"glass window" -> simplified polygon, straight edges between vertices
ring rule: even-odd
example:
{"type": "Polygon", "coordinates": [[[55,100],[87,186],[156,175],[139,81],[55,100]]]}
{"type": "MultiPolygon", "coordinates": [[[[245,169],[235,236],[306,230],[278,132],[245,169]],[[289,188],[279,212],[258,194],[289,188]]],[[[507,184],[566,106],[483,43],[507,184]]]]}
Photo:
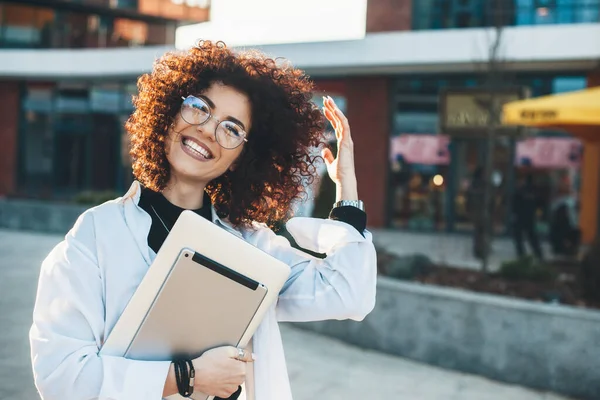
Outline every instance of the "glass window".
{"type": "Polygon", "coordinates": [[[53,147],[52,132],[50,120],[50,114],[36,111],[26,111],[25,116],[24,143],[24,159],[25,179],[28,184],[31,184],[43,182],[51,176],[52,168],[52,159],[53,147]]]}
{"type": "Polygon", "coordinates": [[[133,97],[137,95],[138,93],[137,87],[136,83],[127,83],[125,86],[125,105],[124,105],[126,114],[134,111],[133,101],[133,97]]]}
{"type": "Polygon", "coordinates": [[[90,108],[92,112],[118,113],[125,107],[125,96],[121,89],[120,85],[115,83],[104,83],[100,84],[96,84],[91,87],[90,94],[90,108]]]}
{"type": "Polygon", "coordinates": [[[445,182],[448,172],[448,139],[438,136],[438,94],[441,87],[448,84],[448,79],[432,78],[421,79],[404,79],[396,82],[395,107],[392,124],[393,133],[390,139],[390,161],[391,197],[391,226],[399,228],[408,228],[414,230],[445,230],[446,219],[444,211],[445,193],[445,182]]]}
{"type": "Polygon", "coordinates": [[[5,47],[36,47],[46,45],[49,41],[50,36],[54,19],[54,13],[50,8],[28,6],[15,4],[2,4],[2,45],[5,47]]]}
{"type": "Polygon", "coordinates": [[[138,1],[136,0],[111,0],[111,5],[112,7],[129,9],[137,10],[138,8],[138,1]]]}
{"type": "Polygon", "coordinates": [[[534,8],[533,6],[534,0],[516,0],[516,25],[533,25],[533,12],[534,8]]]}
{"type": "Polygon", "coordinates": [[[399,228],[407,228],[415,230],[444,230],[446,225],[445,209],[444,205],[446,195],[445,184],[449,171],[449,158],[448,137],[432,134],[409,134],[392,135],[390,145],[391,213],[391,226],[399,228]]]}
{"type": "Polygon", "coordinates": [[[30,111],[35,111],[49,113],[52,111],[53,97],[53,86],[37,86],[32,84],[27,88],[27,93],[24,99],[23,105],[25,110],[30,111]]]}
{"type": "Polygon", "coordinates": [[[149,31],[148,24],[144,22],[121,18],[117,18],[114,22],[113,35],[111,39],[113,46],[141,46],[147,43],[149,31]]]}
{"type": "Polygon", "coordinates": [[[58,188],[67,193],[74,193],[88,186],[89,182],[89,169],[91,149],[90,133],[93,125],[90,113],[89,86],[86,82],[60,82],[57,87],[55,107],[56,112],[53,127],[55,134],[55,144],[60,153],[55,162],[54,171],[54,181],[58,188]]]}
{"type": "Polygon", "coordinates": [[[600,0],[516,0],[512,1],[502,0],[422,0],[413,2],[413,26],[414,30],[425,29],[440,29],[494,26],[498,23],[503,26],[514,25],[536,25],[574,23],[591,23],[600,21],[600,0]]]}
{"type": "Polygon", "coordinates": [[[37,42],[39,33],[35,28],[35,9],[32,7],[13,4],[4,4],[4,40],[7,44],[16,46],[20,45],[25,46],[31,46],[37,42]]]}
{"type": "Polygon", "coordinates": [[[558,77],[553,80],[553,93],[561,93],[568,92],[585,89],[587,85],[587,81],[586,77],[580,76],[574,77],[558,77]]]}
{"type": "Polygon", "coordinates": [[[20,164],[19,185],[21,190],[29,196],[46,196],[51,193],[54,145],[52,123],[52,102],[53,86],[49,85],[32,83],[27,86],[23,99],[23,117],[20,136],[20,164]]]}
{"type": "Polygon", "coordinates": [[[433,17],[433,13],[430,11],[434,9],[434,0],[421,0],[412,2],[413,12],[413,18],[412,26],[414,30],[432,29],[434,24],[433,17]]]}
{"type": "Polygon", "coordinates": [[[89,168],[91,150],[90,145],[90,137],[88,133],[91,126],[90,120],[88,115],[80,114],[62,114],[57,117],[54,127],[55,133],[55,145],[57,150],[58,156],[54,165],[54,181],[58,189],[70,191],[73,194],[86,187],[89,180],[89,168]]]}
{"type": "Polygon", "coordinates": [[[95,31],[90,34],[88,30],[90,23],[88,14],[64,11],[59,11],[56,15],[56,22],[54,32],[53,47],[66,48],[75,48],[96,47],[96,43],[93,41],[89,42],[91,35],[95,34],[95,31]]]}
{"type": "Polygon", "coordinates": [[[58,112],[81,113],[85,113],[89,111],[89,87],[84,83],[60,83],[57,89],[57,94],[55,106],[58,112]]]}
{"type": "Polygon", "coordinates": [[[600,0],[578,0],[579,5],[574,12],[574,17],[576,22],[586,23],[590,23],[599,22],[600,18],[600,0]]]}
{"type": "Polygon", "coordinates": [[[146,45],[161,45],[167,43],[168,36],[170,38],[172,27],[167,24],[160,24],[152,23],[148,25],[148,29],[146,45]]]}

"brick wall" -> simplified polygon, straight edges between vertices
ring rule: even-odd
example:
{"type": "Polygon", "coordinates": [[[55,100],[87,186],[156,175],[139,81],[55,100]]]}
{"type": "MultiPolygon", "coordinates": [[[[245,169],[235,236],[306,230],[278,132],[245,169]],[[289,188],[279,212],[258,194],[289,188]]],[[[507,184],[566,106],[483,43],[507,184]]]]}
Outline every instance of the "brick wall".
{"type": "Polygon", "coordinates": [[[0,116],[0,196],[6,195],[14,192],[16,188],[17,158],[18,123],[20,110],[20,105],[19,82],[0,81],[0,110],[2,110],[0,116]]]}
{"type": "Polygon", "coordinates": [[[367,9],[366,32],[373,32],[402,31],[411,30],[412,22],[412,0],[368,0],[367,9]]]}
{"type": "Polygon", "coordinates": [[[386,210],[388,183],[388,162],[390,127],[388,84],[388,79],[383,77],[359,77],[337,80],[317,81],[317,87],[319,92],[344,96],[347,102],[347,116],[351,127],[355,150],[355,161],[358,184],[359,196],[365,203],[368,214],[368,225],[372,227],[384,227],[387,222],[387,214],[386,210]]]}
{"type": "Polygon", "coordinates": [[[369,226],[376,227],[382,227],[386,225],[387,219],[386,205],[388,185],[388,161],[390,130],[390,124],[388,86],[388,79],[381,77],[373,78],[361,77],[349,80],[347,90],[347,111],[353,138],[355,150],[355,161],[359,186],[359,196],[364,201],[368,211],[369,221],[369,226]]]}

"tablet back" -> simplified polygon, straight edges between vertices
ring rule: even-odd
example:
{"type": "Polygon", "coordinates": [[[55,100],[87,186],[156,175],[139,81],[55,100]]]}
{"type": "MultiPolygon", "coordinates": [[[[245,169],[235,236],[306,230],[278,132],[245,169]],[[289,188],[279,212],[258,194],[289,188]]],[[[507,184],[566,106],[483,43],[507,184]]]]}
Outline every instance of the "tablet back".
{"type": "Polygon", "coordinates": [[[239,343],[267,293],[267,288],[259,283],[200,254],[188,249],[183,249],[175,262],[128,348],[125,357],[141,360],[170,360],[177,357],[193,359],[199,356],[208,349],[225,345],[235,346],[239,343]]]}

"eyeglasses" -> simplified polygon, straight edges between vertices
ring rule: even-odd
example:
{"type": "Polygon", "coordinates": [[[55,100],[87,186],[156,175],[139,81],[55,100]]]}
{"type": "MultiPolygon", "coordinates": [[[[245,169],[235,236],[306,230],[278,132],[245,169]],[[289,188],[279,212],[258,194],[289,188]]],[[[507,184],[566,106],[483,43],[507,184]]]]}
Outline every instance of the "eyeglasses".
{"type": "Polygon", "coordinates": [[[248,141],[246,140],[247,133],[240,125],[232,121],[226,120],[221,121],[213,116],[211,108],[205,100],[191,95],[187,97],[182,97],[183,101],[180,112],[183,120],[188,124],[197,126],[205,124],[211,119],[215,120],[218,123],[215,131],[215,139],[220,146],[226,149],[233,149],[248,141]]]}

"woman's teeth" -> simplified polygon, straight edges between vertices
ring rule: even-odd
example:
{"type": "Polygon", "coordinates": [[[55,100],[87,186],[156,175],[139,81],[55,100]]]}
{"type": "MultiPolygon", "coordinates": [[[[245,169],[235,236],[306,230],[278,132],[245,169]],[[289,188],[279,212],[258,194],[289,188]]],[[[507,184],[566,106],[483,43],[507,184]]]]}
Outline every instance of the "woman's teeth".
{"type": "Polygon", "coordinates": [[[207,159],[211,159],[212,155],[204,148],[192,140],[184,139],[183,144],[189,149],[202,156],[207,159]]]}

